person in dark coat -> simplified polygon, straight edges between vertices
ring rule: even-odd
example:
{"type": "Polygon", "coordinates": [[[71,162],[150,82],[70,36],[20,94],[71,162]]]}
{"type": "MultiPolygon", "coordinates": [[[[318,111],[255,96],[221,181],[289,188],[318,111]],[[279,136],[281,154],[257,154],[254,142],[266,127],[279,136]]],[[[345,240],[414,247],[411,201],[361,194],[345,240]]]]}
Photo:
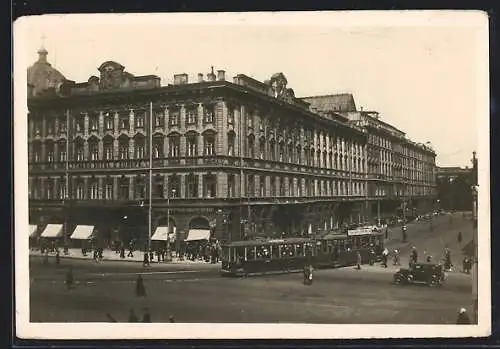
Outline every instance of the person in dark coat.
{"type": "Polygon", "coordinates": [[[305,265],[303,269],[303,281],[304,285],[307,285],[309,276],[308,277],[309,269],[307,265],[305,265]]]}
{"type": "Polygon", "coordinates": [[[139,322],[139,320],[133,308],[132,307],[129,311],[129,315],[128,322],[135,323],[135,322],[139,322]]]}
{"type": "Polygon", "coordinates": [[[144,311],[142,321],[144,323],[151,323],[151,316],[148,308],[144,308],[144,311]]]}
{"type": "Polygon", "coordinates": [[[149,253],[147,251],[145,252],[144,253],[143,266],[149,266],[150,262],[149,264],[149,253]]]}
{"type": "Polygon", "coordinates": [[[154,254],[153,250],[149,250],[149,259],[150,263],[153,262],[154,262],[154,254]]]}
{"type": "Polygon", "coordinates": [[[123,259],[125,258],[125,248],[122,246],[120,249],[120,258],[123,259]]]}
{"type": "Polygon", "coordinates": [[[65,282],[68,290],[73,288],[74,278],[73,271],[71,267],[70,267],[66,275],[66,280],[65,282]]]}
{"type": "Polygon", "coordinates": [[[457,324],[471,324],[469,317],[465,308],[461,308],[458,315],[457,320],[457,324]]]}
{"type": "Polygon", "coordinates": [[[60,255],[59,250],[56,250],[56,257],[55,255],[56,261],[56,265],[60,265],[60,255]]]}
{"type": "Polygon", "coordinates": [[[144,297],[146,296],[146,292],[143,279],[141,275],[138,275],[138,277],[136,283],[136,288],[135,292],[137,297],[144,297]]]}
{"type": "Polygon", "coordinates": [[[459,231],[457,239],[459,245],[461,244],[462,240],[462,235],[461,231],[459,231]]]}
{"type": "Polygon", "coordinates": [[[432,256],[428,255],[426,258],[426,262],[428,263],[431,263],[432,261],[432,256]]]}

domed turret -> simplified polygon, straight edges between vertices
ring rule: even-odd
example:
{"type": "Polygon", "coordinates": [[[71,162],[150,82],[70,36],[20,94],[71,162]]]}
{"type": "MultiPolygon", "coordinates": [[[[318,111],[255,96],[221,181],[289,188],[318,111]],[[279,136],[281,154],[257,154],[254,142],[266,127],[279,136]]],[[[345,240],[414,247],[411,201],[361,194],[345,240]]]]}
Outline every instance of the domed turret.
{"type": "Polygon", "coordinates": [[[36,96],[49,89],[58,89],[59,85],[67,79],[57,69],[53,68],[47,60],[48,51],[43,47],[38,50],[39,59],[31,66],[27,70],[27,82],[32,96],[36,96]]]}

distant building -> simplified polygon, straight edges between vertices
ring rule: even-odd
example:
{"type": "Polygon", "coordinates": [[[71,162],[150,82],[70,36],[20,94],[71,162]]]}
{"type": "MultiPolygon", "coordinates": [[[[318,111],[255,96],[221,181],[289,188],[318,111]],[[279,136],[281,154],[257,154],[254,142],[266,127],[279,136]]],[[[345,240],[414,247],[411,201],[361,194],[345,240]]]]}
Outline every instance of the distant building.
{"type": "Polygon", "coordinates": [[[381,120],[378,112],[361,110],[357,111],[353,96],[349,94],[339,94],[335,95],[317,96],[303,98],[315,111],[324,112],[334,112],[344,117],[353,124],[367,131],[367,180],[370,211],[375,214],[380,211],[381,215],[392,215],[405,202],[407,208],[413,208],[417,211],[423,212],[432,210],[436,197],[436,171],[435,160],[436,154],[429,144],[416,143],[406,138],[405,133],[391,125],[381,120]]]}
{"type": "Polygon", "coordinates": [[[474,180],[473,175],[473,169],[468,167],[437,167],[437,185],[439,205],[442,208],[448,210],[472,210],[472,188],[474,180]]]}
{"type": "Polygon", "coordinates": [[[58,74],[48,64],[43,67],[52,72],[43,79],[29,79],[28,115],[30,223],[41,227],[51,223],[66,224],[65,231],[71,233],[79,224],[97,227],[98,238],[104,241],[136,239],[145,240],[148,231],[149,169],[153,171],[152,188],[153,229],[166,226],[181,239],[193,232],[212,232],[213,236],[223,240],[238,240],[257,236],[294,235],[322,233],[352,222],[372,222],[374,218],[373,202],[404,199],[430,203],[435,194],[433,171],[435,153],[430,148],[407,141],[403,134],[387,125],[387,131],[379,130],[376,118],[356,110],[352,94],[337,98],[338,110],[319,110],[307,99],[296,98],[284,75],[278,72],[262,83],[241,73],[228,82],[223,70],[211,71],[205,76],[200,73],[196,81],[189,81],[187,74],[176,74],[172,85],[163,86],[155,75],[134,76],[118,63],[108,60],[99,67],[99,76],[92,76],[85,82],[75,83],[58,74]],[[358,115],[365,121],[355,122],[353,115],[358,115]]]}

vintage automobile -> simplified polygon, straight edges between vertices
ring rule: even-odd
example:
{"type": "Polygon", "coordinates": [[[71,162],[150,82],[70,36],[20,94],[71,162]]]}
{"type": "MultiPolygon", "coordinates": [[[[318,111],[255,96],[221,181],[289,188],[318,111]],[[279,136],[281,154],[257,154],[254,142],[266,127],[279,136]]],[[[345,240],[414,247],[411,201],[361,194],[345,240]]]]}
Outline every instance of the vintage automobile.
{"type": "Polygon", "coordinates": [[[402,268],[397,271],[394,275],[394,284],[403,284],[424,283],[431,287],[435,287],[440,286],[444,283],[445,277],[443,266],[439,264],[429,263],[415,263],[409,268],[402,268]]]}

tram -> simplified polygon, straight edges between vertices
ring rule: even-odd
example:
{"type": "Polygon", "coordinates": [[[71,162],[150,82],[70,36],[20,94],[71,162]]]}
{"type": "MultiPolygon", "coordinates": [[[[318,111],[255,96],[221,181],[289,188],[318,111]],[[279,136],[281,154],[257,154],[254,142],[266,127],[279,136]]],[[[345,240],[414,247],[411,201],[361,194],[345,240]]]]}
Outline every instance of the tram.
{"type": "Polygon", "coordinates": [[[291,238],[233,242],[222,246],[222,266],[221,271],[222,275],[236,276],[259,275],[270,273],[285,273],[303,271],[304,267],[310,265],[316,268],[334,268],[355,265],[357,261],[357,250],[361,255],[362,263],[366,265],[371,259],[380,260],[383,251],[384,233],[372,227],[362,227],[348,230],[340,234],[330,234],[317,238],[291,238]]]}
{"type": "Polygon", "coordinates": [[[368,227],[366,228],[360,228],[349,230],[342,234],[329,234],[316,240],[316,253],[314,266],[317,268],[332,268],[349,266],[357,264],[357,252],[359,251],[361,256],[362,264],[368,263],[372,258],[376,261],[380,261],[384,247],[384,235],[381,231],[368,227]]]}
{"type": "Polygon", "coordinates": [[[285,238],[283,239],[276,239],[249,241],[238,241],[222,246],[222,266],[221,271],[222,275],[242,276],[271,273],[284,273],[302,271],[306,265],[313,264],[315,254],[314,241],[306,238],[285,238]]]}

